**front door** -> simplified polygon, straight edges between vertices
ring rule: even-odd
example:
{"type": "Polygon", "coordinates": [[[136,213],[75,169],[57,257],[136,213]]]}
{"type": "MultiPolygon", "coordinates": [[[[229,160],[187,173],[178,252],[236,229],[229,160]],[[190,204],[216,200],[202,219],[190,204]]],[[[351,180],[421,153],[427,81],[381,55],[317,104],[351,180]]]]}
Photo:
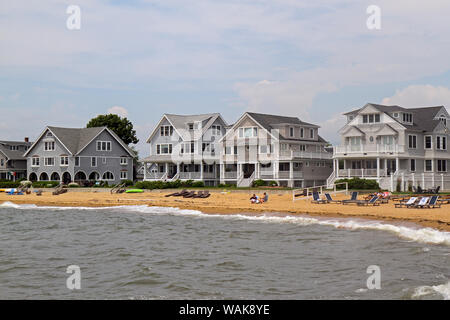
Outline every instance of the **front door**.
{"type": "Polygon", "coordinates": [[[243,168],[244,178],[246,179],[250,177],[253,173],[255,169],[255,164],[243,164],[243,168]]]}

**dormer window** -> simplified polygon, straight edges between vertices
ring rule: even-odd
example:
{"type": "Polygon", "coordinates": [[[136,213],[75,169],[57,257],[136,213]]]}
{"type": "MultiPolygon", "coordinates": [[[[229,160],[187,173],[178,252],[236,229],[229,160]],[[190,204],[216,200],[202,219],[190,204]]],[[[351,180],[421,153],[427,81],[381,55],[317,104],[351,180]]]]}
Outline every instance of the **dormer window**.
{"type": "Polygon", "coordinates": [[[363,118],[363,122],[364,124],[369,123],[379,123],[380,121],[380,114],[365,114],[361,117],[363,118]]]}
{"type": "Polygon", "coordinates": [[[257,127],[248,127],[242,128],[243,127],[239,128],[239,138],[257,137],[257,127]]]}
{"type": "Polygon", "coordinates": [[[445,115],[440,115],[439,119],[446,127],[447,123],[447,117],[446,119],[445,115]]]}
{"type": "Polygon", "coordinates": [[[348,119],[349,122],[353,120],[354,119],[354,115],[350,115],[349,114],[348,119]]]}
{"type": "Polygon", "coordinates": [[[194,130],[194,123],[188,123],[188,129],[190,130],[194,130]]]}
{"type": "Polygon", "coordinates": [[[412,123],[413,121],[413,115],[410,113],[403,113],[402,116],[402,121],[405,123],[412,123]]]}

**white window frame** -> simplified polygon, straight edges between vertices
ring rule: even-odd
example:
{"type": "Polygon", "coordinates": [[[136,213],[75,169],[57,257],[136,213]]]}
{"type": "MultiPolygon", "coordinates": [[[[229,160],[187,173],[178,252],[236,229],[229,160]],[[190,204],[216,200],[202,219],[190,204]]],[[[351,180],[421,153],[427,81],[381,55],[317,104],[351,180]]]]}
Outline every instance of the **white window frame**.
{"type": "Polygon", "coordinates": [[[95,157],[91,157],[90,162],[91,167],[97,167],[98,163],[98,161],[97,157],[93,156],[95,157]],[[93,166],[93,161],[95,159],[95,163],[93,166]]]}
{"type": "Polygon", "coordinates": [[[241,138],[250,138],[257,137],[258,135],[258,127],[254,126],[250,127],[240,127],[238,130],[238,137],[241,138]],[[251,134],[250,136],[246,136],[245,133],[246,130],[250,130],[251,134]]]}
{"type": "Polygon", "coordinates": [[[39,167],[40,165],[40,157],[32,157],[31,160],[32,158],[31,163],[31,167],[39,167]]]}
{"type": "Polygon", "coordinates": [[[408,149],[417,149],[417,135],[412,134],[408,134],[408,149]],[[413,146],[410,146],[410,137],[414,137],[416,138],[411,140],[414,141],[415,139],[415,146],[413,143],[413,146]]]}
{"type": "Polygon", "coordinates": [[[69,157],[67,156],[60,156],[60,166],[69,166],[69,157]],[[63,160],[64,158],[64,162],[63,160]],[[66,160],[68,161],[65,161],[66,160]]]}
{"type": "Polygon", "coordinates": [[[55,141],[48,141],[44,142],[44,151],[54,151],[55,149],[55,141]],[[52,148],[49,147],[51,146],[52,148]]]}
{"type": "Polygon", "coordinates": [[[304,128],[300,128],[300,138],[304,138],[304,128]]]}
{"type": "Polygon", "coordinates": [[[434,172],[434,161],[431,159],[425,159],[424,162],[424,172],[434,172]],[[427,161],[430,161],[431,163],[431,170],[427,170],[427,161]]]}
{"type": "Polygon", "coordinates": [[[221,125],[212,125],[211,128],[212,133],[210,133],[214,136],[220,136],[221,134],[221,125]]]}
{"type": "Polygon", "coordinates": [[[44,157],[44,166],[55,166],[55,157],[44,157]],[[53,164],[48,164],[48,160],[51,159],[52,159],[53,164]]]}
{"type": "Polygon", "coordinates": [[[96,151],[109,152],[113,151],[112,150],[112,142],[110,141],[105,141],[97,140],[96,143],[96,151]],[[104,146],[104,142],[105,144],[105,149],[104,146]]]}
{"type": "Polygon", "coordinates": [[[160,128],[160,135],[163,136],[172,136],[173,134],[173,126],[169,125],[162,125],[160,128]]]}
{"type": "Polygon", "coordinates": [[[447,172],[447,160],[445,159],[436,159],[436,166],[437,172],[441,173],[443,172],[447,172]],[[439,170],[439,160],[441,163],[441,169],[442,167],[442,163],[445,163],[445,170],[439,170]]]}
{"type": "Polygon", "coordinates": [[[124,156],[120,157],[120,165],[128,165],[128,158],[126,157],[122,157],[124,156]]]}
{"type": "Polygon", "coordinates": [[[128,178],[128,172],[126,171],[120,171],[120,179],[123,180],[127,180],[128,178]]]}
{"type": "Polygon", "coordinates": [[[425,135],[424,138],[424,149],[427,150],[432,150],[433,148],[434,143],[433,140],[433,136],[431,135],[425,135]],[[430,138],[430,146],[428,149],[426,145],[427,142],[427,138],[430,138]]]}
{"type": "Polygon", "coordinates": [[[447,150],[447,137],[442,135],[437,135],[436,138],[436,150],[447,150]]]}
{"type": "Polygon", "coordinates": [[[173,148],[172,144],[167,144],[168,143],[164,144],[157,144],[156,147],[157,155],[161,155],[172,154],[173,150],[173,148]],[[167,153],[163,153],[162,150],[162,146],[167,146],[167,151],[168,151],[167,153]],[[158,146],[159,148],[159,153],[158,150],[158,146]]]}

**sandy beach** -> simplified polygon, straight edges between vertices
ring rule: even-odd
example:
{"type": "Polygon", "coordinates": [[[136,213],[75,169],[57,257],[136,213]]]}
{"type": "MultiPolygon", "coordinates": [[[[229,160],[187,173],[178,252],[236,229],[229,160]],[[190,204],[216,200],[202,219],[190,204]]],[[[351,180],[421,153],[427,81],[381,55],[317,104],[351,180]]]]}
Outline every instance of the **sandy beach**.
{"type": "MultiPolygon", "coordinates": [[[[164,197],[170,192],[150,192],[130,194],[111,194],[107,192],[76,192],[69,190],[66,194],[55,196],[50,192],[44,192],[41,197],[33,193],[29,195],[8,195],[0,192],[0,204],[7,201],[17,204],[34,204],[40,206],[67,206],[96,207],[130,205],[142,205],[172,207],[195,210],[211,214],[230,214],[235,213],[258,214],[266,212],[278,212],[283,214],[296,215],[306,214],[313,216],[336,217],[356,217],[360,218],[414,223],[426,227],[430,227],[440,230],[450,231],[450,205],[444,205],[440,208],[430,209],[420,209],[394,208],[394,202],[390,201],[389,203],[374,207],[363,207],[352,204],[348,205],[336,204],[315,204],[307,200],[292,201],[292,194],[270,194],[269,202],[261,204],[251,204],[249,200],[251,193],[229,193],[213,192],[209,198],[203,199],[175,197],[164,197]]],[[[349,199],[348,195],[340,194],[333,197],[337,199],[349,199]]]]}

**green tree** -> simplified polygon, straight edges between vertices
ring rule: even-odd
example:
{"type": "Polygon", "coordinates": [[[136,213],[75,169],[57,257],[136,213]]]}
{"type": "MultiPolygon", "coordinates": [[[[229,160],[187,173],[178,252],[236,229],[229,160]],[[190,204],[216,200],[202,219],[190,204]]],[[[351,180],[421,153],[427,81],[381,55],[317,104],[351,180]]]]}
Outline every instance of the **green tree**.
{"type": "Polygon", "coordinates": [[[135,144],[139,142],[139,140],[136,135],[136,131],[133,129],[133,125],[126,117],[122,118],[115,114],[107,114],[105,115],[100,115],[90,120],[87,125],[88,128],[93,127],[98,127],[105,126],[113,131],[128,145],[131,143],[135,144]]]}

